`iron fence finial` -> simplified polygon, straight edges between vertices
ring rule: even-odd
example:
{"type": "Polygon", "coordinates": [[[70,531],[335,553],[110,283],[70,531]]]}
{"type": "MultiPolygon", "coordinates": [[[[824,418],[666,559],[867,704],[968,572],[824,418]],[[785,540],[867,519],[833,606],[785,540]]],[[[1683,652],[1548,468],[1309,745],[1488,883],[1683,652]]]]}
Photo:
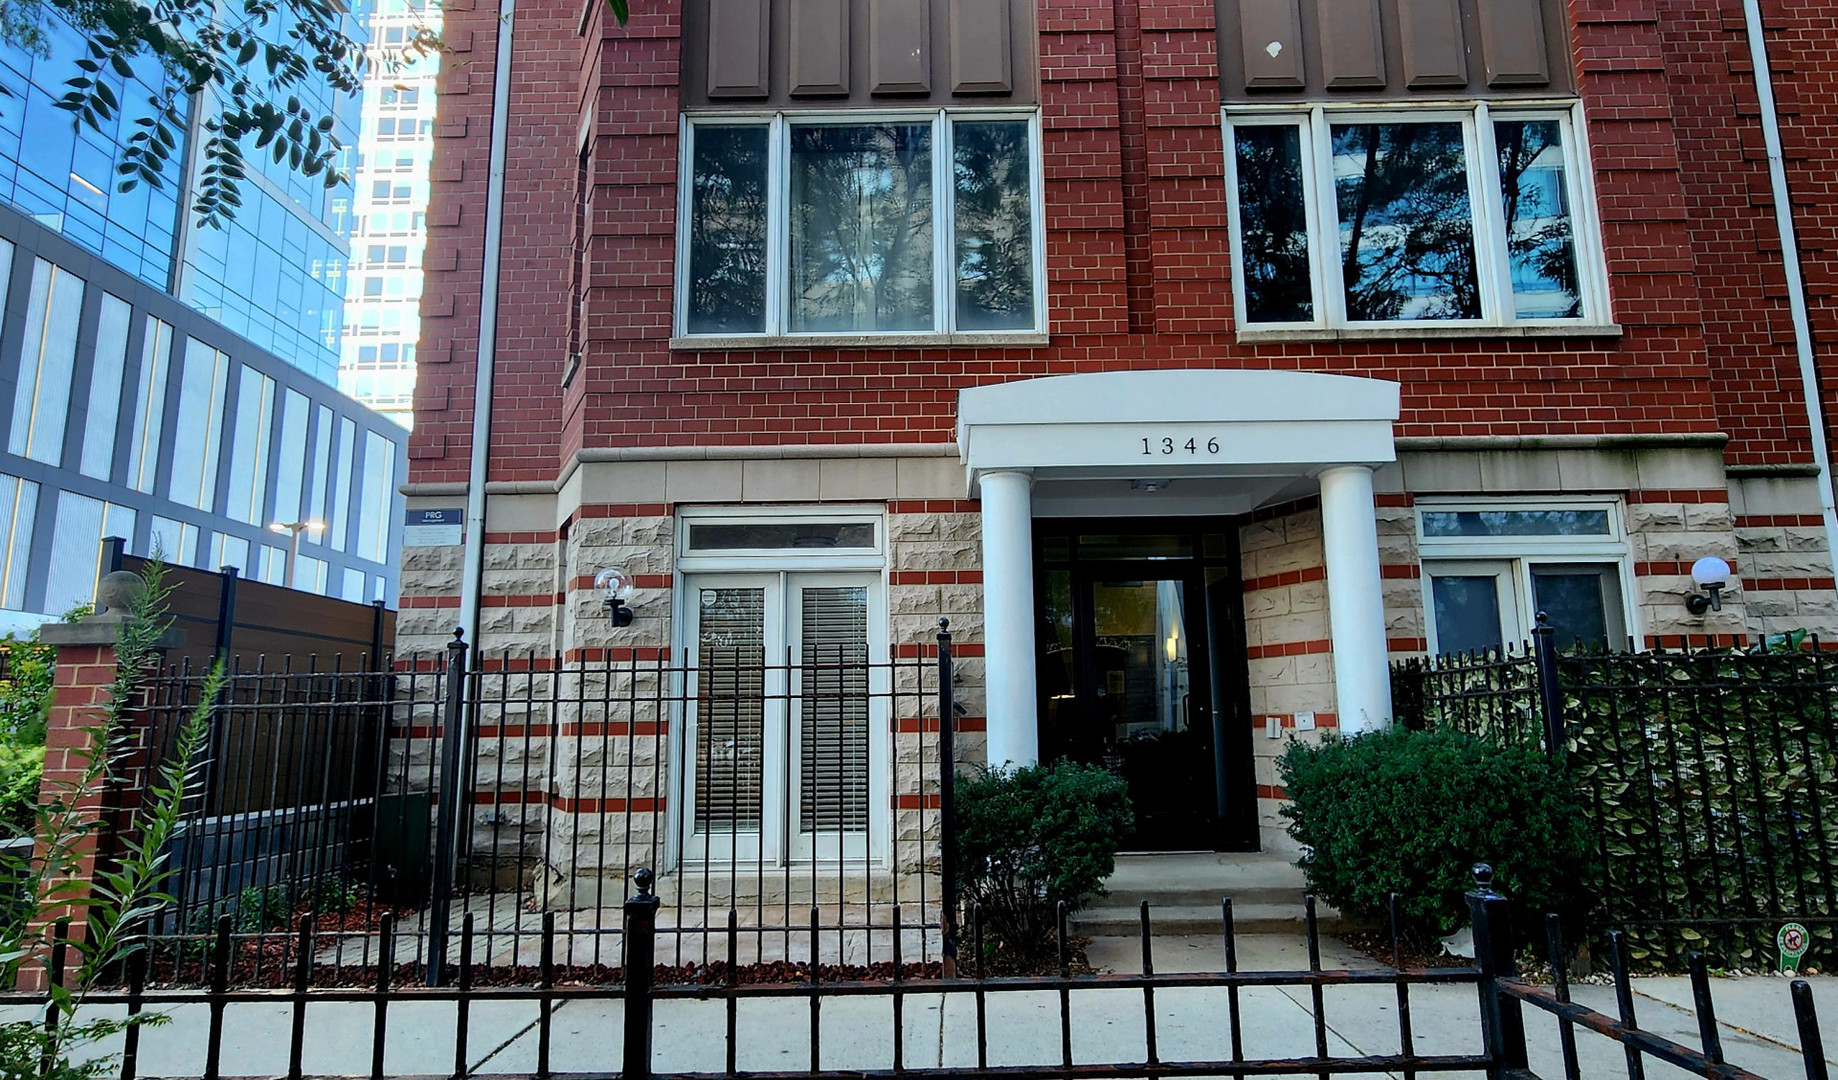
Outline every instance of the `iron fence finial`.
{"type": "Polygon", "coordinates": [[[651,897],[653,893],[655,878],[654,872],[648,868],[641,868],[634,873],[634,880],[640,897],[651,897]]]}
{"type": "Polygon", "coordinates": [[[1494,870],[1490,864],[1484,863],[1476,863],[1473,867],[1471,873],[1479,891],[1490,894],[1494,892],[1493,885],[1495,877],[1494,870]]]}

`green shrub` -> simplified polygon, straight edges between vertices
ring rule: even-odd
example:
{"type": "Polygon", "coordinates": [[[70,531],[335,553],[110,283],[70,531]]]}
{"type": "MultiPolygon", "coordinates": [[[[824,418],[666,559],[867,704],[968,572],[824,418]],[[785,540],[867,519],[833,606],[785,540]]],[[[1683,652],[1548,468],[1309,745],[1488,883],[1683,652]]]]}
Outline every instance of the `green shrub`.
{"type": "Polygon", "coordinates": [[[1114,871],[1116,851],[1135,823],[1124,780],[1098,767],[1061,762],[960,778],[957,787],[958,880],[962,901],[977,904],[990,958],[999,966],[1028,970],[1053,953],[1057,906],[1062,900],[1074,909],[1102,891],[1102,881],[1114,871]]]}
{"type": "Polygon", "coordinates": [[[32,835],[36,819],[46,747],[41,743],[32,745],[0,740],[0,839],[10,839],[32,835]]]}
{"type": "Polygon", "coordinates": [[[1471,867],[1481,861],[1495,867],[1495,888],[1514,900],[1520,912],[1573,911],[1583,899],[1581,870],[1590,852],[1585,821],[1566,784],[1539,749],[1524,744],[1504,746],[1452,732],[1411,732],[1400,728],[1345,738],[1332,737],[1316,746],[1293,742],[1278,765],[1291,802],[1283,808],[1291,836],[1304,846],[1303,866],[1312,892],[1344,911],[1372,916],[1385,912],[1391,893],[1397,893],[1406,930],[1443,936],[1466,922],[1465,892],[1472,888],[1471,867]]]}
{"type": "Polygon", "coordinates": [[[56,648],[31,640],[23,640],[9,634],[0,638],[0,651],[3,655],[5,676],[0,678],[0,740],[28,745],[43,745],[51,702],[56,648]]]}

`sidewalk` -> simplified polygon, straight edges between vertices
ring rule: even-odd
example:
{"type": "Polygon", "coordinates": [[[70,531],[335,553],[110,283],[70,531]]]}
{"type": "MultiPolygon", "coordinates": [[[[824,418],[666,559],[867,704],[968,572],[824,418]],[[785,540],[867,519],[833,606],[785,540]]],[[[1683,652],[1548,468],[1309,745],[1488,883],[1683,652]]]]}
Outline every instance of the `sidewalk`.
{"type": "MultiPolygon", "coordinates": [[[[1773,1080],[1803,1079],[1786,979],[1717,980],[1714,987],[1728,1060],[1773,1080]]],[[[916,982],[904,1005],[904,1064],[908,1067],[975,1066],[975,1002],[965,994],[945,1001],[916,982]]],[[[822,1008],[822,1066],[828,1070],[892,1068],[892,1000],[878,997],[825,999],[822,1008]]],[[[1083,991],[1072,994],[1073,1049],[1077,1061],[1130,1063],[1143,1060],[1143,995],[1138,991],[1083,991]]],[[[1059,997],[1047,994],[996,994],[987,999],[991,1066],[1059,1062],[1059,997]]],[[[1163,1060],[1207,1060],[1230,1056],[1225,990],[1163,990],[1156,994],[1157,1034],[1163,1060]]],[[[750,1072],[806,1069],[811,1014],[805,1001],[743,1001],[739,1009],[738,1066],[750,1072]]],[[[659,1001],[654,1062],[659,1072],[722,1072],[726,1013],[722,1002],[659,1001]]],[[[622,1053],[622,1006],[615,1002],[562,1004],[552,1019],[552,1068],[556,1073],[616,1071],[622,1053]]],[[[1330,987],[1324,992],[1331,1053],[1355,1056],[1398,1051],[1397,1002],[1391,987],[1330,987]]],[[[386,1072],[395,1076],[448,1075],[453,1069],[454,1006],[391,1002],[386,1072]]],[[[472,1006],[468,1062],[481,1075],[527,1075],[535,1071],[538,1039],[533,1006],[480,1002],[472,1006]]],[[[222,1070],[226,1078],[285,1075],[292,1013],[286,1004],[236,1005],[227,1010],[222,1070]]],[[[1313,1026],[1307,989],[1254,988],[1240,993],[1247,1055],[1302,1056],[1314,1053],[1313,1026]]],[[[374,1012],[370,1005],[323,1004],[306,1014],[307,1075],[368,1075],[374,1012]]],[[[1479,1051],[1477,1001],[1472,987],[1414,987],[1410,1006],[1419,1053],[1474,1053],[1479,1051]]],[[[209,1011],[191,1005],[174,1011],[171,1024],[142,1033],[142,1077],[197,1076],[202,1069],[209,1011]]],[[[1697,1036],[1688,980],[1680,978],[1637,979],[1639,1018],[1644,1026],[1695,1048],[1697,1036]]],[[[1239,941],[1240,970],[1305,968],[1307,955],[1301,940],[1288,935],[1243,935],[1239,941]]],[[[1154,944],[1158,972],[1216,969],[1223,963],[1216,938],[1162,938],[1154,944]]],[[[1548,1079],[1562,1076],[1555,1022],[1527,1013],[1533,1068],[1548,1079]]],[[[1626,1076],[1624,1060],[1615,1044],[1585,1032],[1577,1035],[1585,1077],[1626,1076]]],[[[1091,952],[1095,965],[1114,971],[1140,971],[1139,945],[1128,939],[1100,939],[1091,952]]],[[[1838,1048],[1838,979],[1813,979],[1829,1056],[1838,1048]]],[[[1324,967],[1368,967],[1371,961],[1331,939],[1322,942],[1324,967]]],[[[1609,987],[1582,986],[1575,997],[1599,1010],[1614,1010],[1609,987]]],[[[1650,1062],[1647,1075],[1655,1080],[1684,1075],[1650,1062]]]]}

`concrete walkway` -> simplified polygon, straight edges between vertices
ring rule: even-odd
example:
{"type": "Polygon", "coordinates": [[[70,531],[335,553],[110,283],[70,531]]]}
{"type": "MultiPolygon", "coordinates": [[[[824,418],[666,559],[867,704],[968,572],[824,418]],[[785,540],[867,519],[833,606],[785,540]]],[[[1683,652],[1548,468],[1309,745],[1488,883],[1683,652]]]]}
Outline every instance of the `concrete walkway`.
{"type": "MultiPolygon", "coordinates": [[[[1715,989],[1727,1058],[1771,1080],[1803,1079],[1786,979],[1718,980],[1715,989]]],[[[975,1065],[975,1001],[965,994],[945,1000],[917,983],[906,1001],[902,1040],[907,1067],[975,1065]]],[[[1140,991],[1092,990],[1072,994],[1073,1045],[1076,1061],[1129,1063],[1143,1060],[1143,1000],[1140,991]]],[[[991,1065],[1054,1064],[1060,1060],[1059,1002],[1050,994],[996,994],[987,999],[991,1065]]],[[[822,1067],[830,1070],[892,1067],[892,1001],[878,997],[825,999],[822,1008],[822,1067]]],[[[1155,996],[1158,1038],[1163,1060],[1208,1060],[1229,1057],[1226,993],[1210,990],[1163,990],[1155,996]]],[[[810,1013],[806,1002],[755,1000],[740,1004],[738,1065],[745,1071],[807,1069],[810,1013]]],[[[658,1005],[655,1060],[658,1071],[719,1073],[724,1069],[724,1005],[674,999],[658,1005]]],[[[452,1005],[391,1003],[386,1069],[393,1076],[449,1075],[453,1066],[455,1010],[452,1005]]],[[[1391,987],[1333,987],[1324,992],[1330,1051],[1345,1056],[1398,1052],[1397,1003],[1391,987]]],[[[622,1048],[623,1008],[615,1002],[563,1004],[553,1017],[552,1067],[556,1073],[616,1071],[622,1048]]],[[[472,1006],[468,1063],[480,1076],[527,1075],[536,1069],[536,1012],[531,1006],[481,1002],[472,1006]]],[[[1259,1057],[1312,1055],[1313,1018],[1307,989],[1255,988],[1240,993],[1246,1052],[1259,1057]]],[[[292,1012],[286,1004],[237,1005],[227,1010],[222,1069],[227,1078],[285,1074],[292,1012]]],[[[369,1071],[374,1008],[367,1005],[322,1004],[307,1012],[305,1071],[310,1075],[366,1075],[369,1071]]],[[[1413,988],[1411,1003],[1417,1050],[1424,1053],[1465,1054],[1479,1052],[1478,1004],[1472,986],[1413,988]]],[[[172,1023],[143,1033],[141,1075],[151,1077],[197,1076],[202,1069],[209,1012],[191,1005],[172,1012],[172,1023]]],[[[1639,979],[1639,1017],[1644,1026],[1695,1047],[1698,1039],[1686,979],[1639,979]]],[[[1239,948],[1241,970],[1292,970],[1306,967],[1305,946],[1293,935],[1245,935],[1239,948]]],[[[1153,947],[1158,972],[1216,970],[1222,963],[1216,938],[1158,938],[1153,947]]],[[[1533,1067],[1546,1078],[1562,1077],[1555,1023],[1538,1014],[1528,1017],[1533,1067]]],[[[1620,1050],[1601,1037],[1579,1032],[1584,1075],[1593,1078],[1626,1076],[1620,1050]]],[[[1838,1051],[1838,979],[1814,979],[1828,1054],[1838,1051]]],[[[1093,962],[1119,972],[1139,971],[1140,947],[1124,938],[1095,944],[1093,962]]],[[[1372,962],[1334,940],[1323,941],[1324,967],[1370,967],[1372,962]]],[[[1596,1009],[1613,1010],[1611,988],[1584,986],[1575,995],[1596,1009]]],[[[1684,1075],[1668,1067],[1648,1064],[1653,1080],[1684,1075]]]]}

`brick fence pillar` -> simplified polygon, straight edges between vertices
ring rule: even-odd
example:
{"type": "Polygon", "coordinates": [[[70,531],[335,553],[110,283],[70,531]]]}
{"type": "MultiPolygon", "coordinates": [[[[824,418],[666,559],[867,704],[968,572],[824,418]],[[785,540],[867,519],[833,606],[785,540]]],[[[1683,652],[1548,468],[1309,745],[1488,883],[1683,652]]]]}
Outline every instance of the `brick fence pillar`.
{"type": "MultiPolygon", "coordinates": [[[[132,711],[123,719],[137,737],[131,750],[118,747],[113,768],[85,790],[80,790],[90,766],[85,753],[105,722],[120,664],[117,647],[123,617],[104,613],[72,624],[49,624],[41,630],[41,640],[57,647],[52,702],[47,721],[46,752],[40,792],[40,805],[70,804],[77,814],[77,826],[88,830],[76,841],[74,874],[46,883],[55,896],[33,921],[49,941],[50,928],[63,918],[70,921],[69,938],[74,944],[87,940],[88,923],[82,912],[98,862],[108,856],[113,836],[119,835],[138,807],[152,768],[143,717],[132,711]]],[[[44,990],[49,977],[41,959],[21,966],[19,989],[44,990]]],[[[49,855],[45,836],[40,836],[34,852],[35,865],[42,865],[49,855]]],[[[158,644],[162,651],[182,642],[182,634],[170,629],[158,644]]],[[[72,970],[81,962],[73,949],[69,960],[72,970]]]]}

